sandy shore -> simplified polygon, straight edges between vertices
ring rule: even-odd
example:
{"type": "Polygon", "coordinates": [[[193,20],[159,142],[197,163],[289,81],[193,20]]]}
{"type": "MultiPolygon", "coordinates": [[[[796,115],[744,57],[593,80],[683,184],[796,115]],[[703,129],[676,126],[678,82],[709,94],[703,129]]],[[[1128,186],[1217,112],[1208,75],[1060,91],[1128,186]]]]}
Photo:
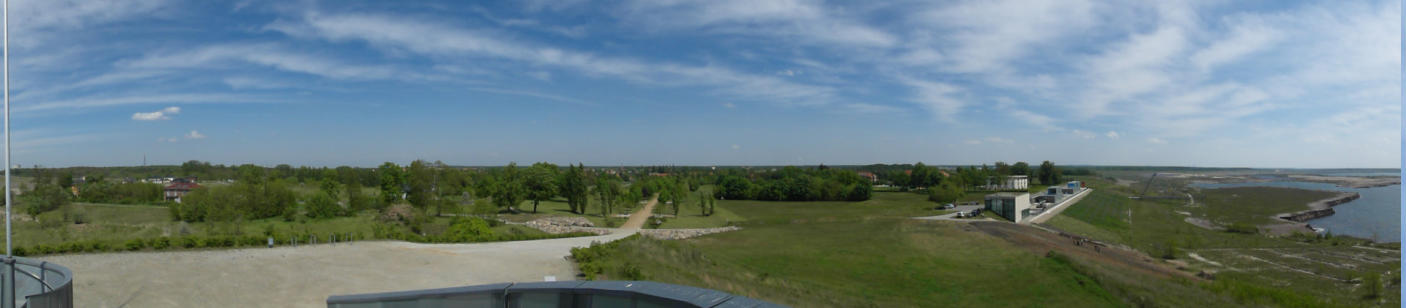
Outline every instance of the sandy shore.
{"type": "Polygon", "coordinates": [[[1331,176],[1305,175],[1289,175],[1288,177],[1293,179],[1311,182],[1328,183],[1337,185],[1341,187],[1354,188],[1367,188],[1388,186],[1401,184],[1401,177],[1353,177],[1331,176]]]}
{"type": "Polygon", "coordinates": [[[38,258],[66,266],[75,273],[75,307],[325,307],[325,299],[331,295],[437,288],[503,282],[543,281],[544,276],[554,276],[559,280],[574,280],[575,266],[565,258],[572,247],[588,246],[592,241],[614,241],[636,232],[622,231],[611,235],[530,241],[466,244],[423,244],[383,241],[330,245],[226,250],[70,255],[50,256],[38,258]]]}

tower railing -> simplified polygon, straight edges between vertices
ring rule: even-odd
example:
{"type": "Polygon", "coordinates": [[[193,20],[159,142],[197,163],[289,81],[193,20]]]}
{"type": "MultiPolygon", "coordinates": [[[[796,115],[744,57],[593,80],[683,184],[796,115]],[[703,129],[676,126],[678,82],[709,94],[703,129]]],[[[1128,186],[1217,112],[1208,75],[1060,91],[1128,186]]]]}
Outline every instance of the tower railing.
{"type": "Polygon", "coordinates": [[[0,282],[0,308],[68,308],[73,307],[73,295],[72,272],[63,266],[43,261],[25,258],[0,256],[0,282]]]}

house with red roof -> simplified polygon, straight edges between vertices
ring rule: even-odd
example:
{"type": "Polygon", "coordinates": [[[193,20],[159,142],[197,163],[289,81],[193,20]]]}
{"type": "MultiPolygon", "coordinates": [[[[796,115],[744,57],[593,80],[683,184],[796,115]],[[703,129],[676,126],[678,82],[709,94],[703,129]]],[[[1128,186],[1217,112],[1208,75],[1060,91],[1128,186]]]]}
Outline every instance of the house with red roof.
{"type": "Polygon", "coordinates": [[[182,198],[191,191],[201,187],[191,179],[176,179],[169,184],[164,188],[165,200],[180,203],[182,198]]]}

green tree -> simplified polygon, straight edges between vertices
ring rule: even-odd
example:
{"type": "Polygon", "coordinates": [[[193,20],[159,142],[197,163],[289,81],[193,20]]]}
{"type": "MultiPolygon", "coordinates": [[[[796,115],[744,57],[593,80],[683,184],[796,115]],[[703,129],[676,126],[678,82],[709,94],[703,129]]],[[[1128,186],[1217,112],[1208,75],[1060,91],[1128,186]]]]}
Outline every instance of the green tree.
{"type": "Polygon", "coordinates": [[[404,177],[401,167],[391,162],[386,162],[377,168],[377,172],[380,180],[380,193],[382,201],[388,205],[393,204],[400,200],[403,189],[401,185],[403,183],[404,177]]]}
{"type": "Polygon", "coordinates": [[[73,174],[70,172],[66,172],[61,174],[57,180],[57,185],[62,188],[67,189],[74,186],[73,179],[73,174]]]}
{"type": "Polygon", "coordinates": [[[532,200],[533,204],[533,213],[537,213],[537,208],[540,202],[549,200],[557,195],[558,184],[556,183],[557,177],[556,173],[558,169],[556,165],[544,162],[540,162],[532,165],[527,171],[524,179],[527,192],[527,199],[532,200]]]}
{"type": "Polygon", "coordinates": [[[342,208],[332,196],[323,191],[315,192],[305,203],[307,208],[306,215],[311,218],[330,218],[342,215],[342,208]]]}
{"type": "Polygon", "coordinates": [[[1016,163],[1012,165],[1010,171],[1012,175],[1025,175],[1027,176],[1031,174],[1030,164],[1022,161],[1016,163]]]}
{"type": "Polygon", "coordinates": [[[954,183],[949,181],[929,188],[929,200],[941,203],[950,203],[958,200],[966,194],[963,189],[954,183]]]}
{"type": "Polygon", "coordinates": [[[1061,182],[1060,175],[1056,166],[1050,161],[1046,160],[1040,166],[1038,174],[1038,178],[1043,185],[1056,185],[1061,182]]]}
{"type": "Polygon", "coordinates": [[[602,174],[597,178],[595,191],[600,201],[602,217],[609,217],[620,199],[622,192],[618,178],[614,176],[606,174],[602,174]]]}
{"type": "Polygon", "coordinates": [[[569,166],[567,172],[563,174],[559,190],[562,196],[566,198],[569,208],[573,213],[584,214],[588,200],[589,189],[583,165],[578,164],[577,166],[569,166]]]}
{"type": "Polygon", "coordinates": [[[412,206],[418,209],[424,210],[428,208],[434,200],[433,191],[434,171],[424,160],[415,160],[410,165],[408,169],[407,180],[409,189],[406,192],[406,199],[412,206]]]}
{"type": "Polygon", "coordinates": [[[501,172],[498,177],[495,190],[493,195],[494,203],[500,208],[512,210],[523,201],[526,194],[526,189],[524,185],[523,175],[519,171],[515,162],[510,162],[501,172]]]}

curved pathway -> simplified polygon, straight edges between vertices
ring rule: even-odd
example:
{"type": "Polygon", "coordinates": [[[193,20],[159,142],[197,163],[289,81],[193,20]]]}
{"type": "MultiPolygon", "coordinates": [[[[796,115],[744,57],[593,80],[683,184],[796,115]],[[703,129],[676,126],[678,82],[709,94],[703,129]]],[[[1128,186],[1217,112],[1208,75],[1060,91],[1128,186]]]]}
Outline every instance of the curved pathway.
{"type": "Polygon", "coordinates": [[[594,242],[609,242],[635,234],[649,217],[657,201],[657,195],[614,233],[598,236],[527,241],[459,244],[423,244],[393,241],[380,241],[288,247],[221,250],[59,255],[36,258],[69,267],[75,274],[75,307],[324,307],[327,296],[336,295],[438,288],[504,282],[543,281],[548,275],[560,280],[575,280],[576,268],[567,258],[571,248],[587,246],[594,242]]]}

